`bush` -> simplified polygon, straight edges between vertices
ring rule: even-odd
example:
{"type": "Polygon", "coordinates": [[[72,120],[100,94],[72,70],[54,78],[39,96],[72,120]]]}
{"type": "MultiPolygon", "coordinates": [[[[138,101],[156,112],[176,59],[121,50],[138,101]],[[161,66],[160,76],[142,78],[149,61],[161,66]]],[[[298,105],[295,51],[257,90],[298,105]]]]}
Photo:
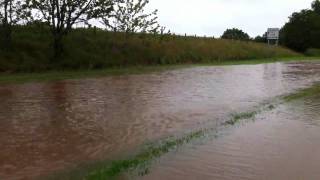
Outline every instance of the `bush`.
{"type": "Polygon", "coordinates": [[[311,48],[309,49],[304,53],[308,56],[316,56],[320,57],[320,49],[311,48]]]}

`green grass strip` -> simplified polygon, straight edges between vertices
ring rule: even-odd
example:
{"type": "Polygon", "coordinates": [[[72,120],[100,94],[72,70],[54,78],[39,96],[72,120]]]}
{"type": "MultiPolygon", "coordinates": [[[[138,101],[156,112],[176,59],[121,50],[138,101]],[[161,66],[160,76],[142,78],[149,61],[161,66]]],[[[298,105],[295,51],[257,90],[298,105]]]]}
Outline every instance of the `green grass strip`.
{"type": "Polygon", "coordinates": [[[318,95],[320,95],[320,86],[318,83],[317,85],[313,85],[312,87],[304,89],[299,90],[296,92],[289,95],[284,96],[283,99],[287,102],[299,99],[306,97],[318,95]]]}
{"type": "Polygon", "coordinates": [[[97,180],[112,179],[124,172],[126,172],[131,169],[136,169],[147,164],[154,159],[159,157],[167,153],[171,150],[180,146],[184,144],[186,144],[193,140],[204,136],[207,130],[198,130],[200,131],[193,132],[181,138],[177,139],[173,139],[162,142],[161,145],[153,147],[148,148],[147,150],[129,159],[124,160],[120,160],[112,162],[111,165],[105,167],[91,172],[88,175],[85,179],[92,180],[97,180]]]}
{"type": "MultiPolygon", "coordinates": [[[[213,130],[212,128],[207,128],[209,129],[204,129],[192,132],[180,138],[172,139],[168,139],[160,143],[160,145],[153,146],[131,158],[124,160],[120,160],[112,162],[111,164],[101,168],[95,170],[90,172],[84,179],[91,180],[98,180],[113,179],[121,174],[129,171],[138,169],[141,167],[145,167],[153,160],[181,146],[197,139],[201,138],[205,136],[213,130]]],[[[238,113],[231,116],[231,119],[222,124],[224,126],[230,126],[234,125],[242,120],[251,119],[261,112],[274,109],[276,105],[270,104],[265,104],[261,107],[258,107],[256,111],[248,112],[238,113]]]]}
{"type": "Polygon", "coordinates": [[[237,65],[250,65],[267,63],[284,62],[308,61],[313,60],[320,60],[320,57],[308,57],[300,56],[302,57],[279,58],[263,59],[241,60],[231,60],[215,61],[205,64],[188,64],[166,65],[161,65],[139,66],[123,67],[113,68],[98,70],[90,70],[68,71],[56,71],[36,73],[4,73],[0,74],[0,84],[17,83],[35,82],[52,81],[71,79],[75,79],[90,78],[110,76],[117,75],[142,74],[172,70],[178,69],[195,67],[204,66],[214,66],[237,65]]]}

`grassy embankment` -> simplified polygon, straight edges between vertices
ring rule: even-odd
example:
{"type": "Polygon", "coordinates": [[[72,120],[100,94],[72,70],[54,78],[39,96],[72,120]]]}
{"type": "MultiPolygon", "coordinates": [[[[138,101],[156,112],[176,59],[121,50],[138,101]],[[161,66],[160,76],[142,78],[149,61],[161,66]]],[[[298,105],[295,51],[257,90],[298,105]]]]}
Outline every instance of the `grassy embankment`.
{"type": "Polygon", "coordinates": [[[281,47],[271,47],[264,44],[207,38],[186,37],[163,35],[145,35],[137,34],[127,37],[123,34],[90,29],[76,29],[64,39],[64,44],[65,52],[62,58],[54,61],[50,58],[52,54],[50,33],[45,27],[36,27],[24,26],[24,27],[14,27],[12,51],[6,52],[0,50],[0,82],[18,82],[46,80],[54,80],[74,78],[90,77],[119,74],[131,74],[157,71],[175,68],[179,68],[197,64],[218,65],[241,64],[253,64],[298,59],[303,57],[302,55],[281,47]]]}

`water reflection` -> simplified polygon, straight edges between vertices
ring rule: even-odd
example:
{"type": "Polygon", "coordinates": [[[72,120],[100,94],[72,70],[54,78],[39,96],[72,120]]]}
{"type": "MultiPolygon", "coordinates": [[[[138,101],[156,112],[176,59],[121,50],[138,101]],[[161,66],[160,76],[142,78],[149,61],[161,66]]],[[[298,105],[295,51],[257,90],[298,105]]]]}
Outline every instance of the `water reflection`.
{"type": "Polygon", "coordinates": [[[146,142],[154,140],[211,124],[217,124],[232,112],[237,111],[243,111],[258,104],[263,101],[294,90],[300,88],[308,86],[320,79],[320,63],[302,63],[286,64],[277,63],[264,65],[216,67],[201,67],[143,75],[118,76],[94,79],[78,80],[72,80],[44,83],[32,83],[17,85],[0,85],[0,142],[1,146],[0,161],[0,177],[7,179],[31,178],[58,170],[75,167],[83,162],[93,161],[101,159],[111,159],[133,149],[146,142]]]}

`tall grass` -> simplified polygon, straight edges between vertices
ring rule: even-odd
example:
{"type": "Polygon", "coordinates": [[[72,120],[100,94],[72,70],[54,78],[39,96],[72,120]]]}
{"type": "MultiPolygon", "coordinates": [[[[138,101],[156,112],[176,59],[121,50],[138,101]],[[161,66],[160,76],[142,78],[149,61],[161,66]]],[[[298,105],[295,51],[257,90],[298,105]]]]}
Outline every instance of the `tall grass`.
{"type": "Polygon", "coordinates": [[[0,72],[8,71],[11,72],[21,71],[30,72],[52,69],[58,70],[63,69],[98,69],[102,68],[141,65],[174,64],[197,63],[207,63],[231,60],[235,60],[288,57],[299,56],[299,54],[287,49],[280,47],[273,47],[258,43],[227,40],[208,38],[202,38],[166,35],[155,35],[135,34],[128,37],[121,33],[106,32],[102,30],[88,29],[75,29],[64,39],[65,49],[63,57],[58,60],[52,61],[51,37],[50,33],[46,27],[19,26],[14,28],[13,39],[13,49],[9,52],[0,51],[0,72]]]}

